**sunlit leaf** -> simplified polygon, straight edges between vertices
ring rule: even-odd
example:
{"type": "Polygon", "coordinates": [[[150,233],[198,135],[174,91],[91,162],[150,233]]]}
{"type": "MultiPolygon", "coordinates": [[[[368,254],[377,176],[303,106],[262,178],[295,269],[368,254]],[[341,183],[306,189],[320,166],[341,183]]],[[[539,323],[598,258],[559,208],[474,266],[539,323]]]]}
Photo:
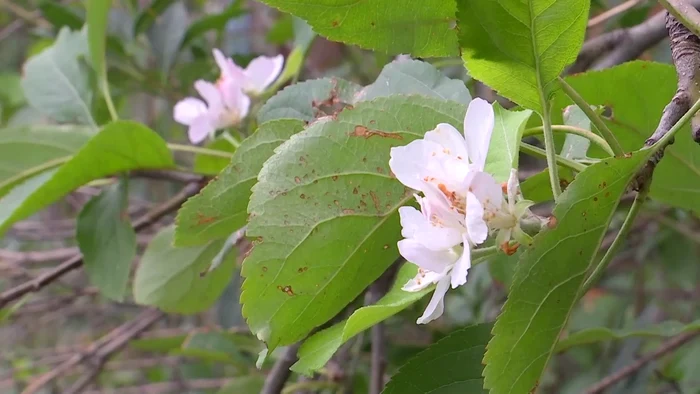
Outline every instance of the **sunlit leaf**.
{"type": "Polygon", "coordinates": [[[526,124],[532,113],[530,110],[518,111],[510,111],[503,109],[497,102],[493,104],[494,114],[494,127],[488,152],[485,171],[491,174],[498,182],[503,182],[508,180],[512,168],[518,168],[520,140],[521,140],[526,124]]]}

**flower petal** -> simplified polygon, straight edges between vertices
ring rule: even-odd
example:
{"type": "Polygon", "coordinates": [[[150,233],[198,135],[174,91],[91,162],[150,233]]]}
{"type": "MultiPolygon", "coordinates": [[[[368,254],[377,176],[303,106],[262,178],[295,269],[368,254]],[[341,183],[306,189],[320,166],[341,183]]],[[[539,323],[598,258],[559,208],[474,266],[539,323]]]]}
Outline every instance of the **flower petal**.
{"type": "Polygon", "coordinates": [[[459,160],[463,160],[467,163],[468,157],[467,146],[464,138],[460,132],[450,124],[442,123],[437,125],[435,129],[425,133],[424,140],[433,141],[441,145],[446,150],[445,153],[459,160]]]}
{"type": "Polygon", "coordinates": [[[402,290],[410,292],[414,292],[422,290],[431,285],[438,282],[446,276],[446,274],[442,272],[439,273],[431,271],[419,270],[415,277],[409,280],[402,288],[402,290]]]}
{"type": "Polygon", "coordinates": [[[501,186],[490,174],[479,171],[474,173],[469,189],[477,198],[486,212],[494,212],[502,209],[503,199],[503,191],[501,186]]]}
{"type": "Polygon", "coordinates": [[[278,55],[273,57],[260,56],[252,60],[246,68],[244,72],[247,78],[247,89],[254,93],[261,93],[273,82],[277,79],[282,70],[284,62],[284,58],[282,55],[278,55]]]}
{"type": "Polygon", "coordinates": [[[470,160],[478,170],[483,170],[484,168],[494,125],[494,114],[492,106],[486,101],[477,97],[469,104],[464,121],[464,131],[470,160]]]}
{"type": "Polygon", "coordinates": [[[422,316],[417,321],[418,324],[426,324],[440,317],[444,311],[444,297],[450,285],[449,277],[446,277],[439,281],[431,299],[422,316]]]}
{"type": "Polygon", "coordinates": [[[435,272],[442,272],[454,264],[459,257],[456,252],[450,249],[438,251],[430,250],[419,242],[413,239],[404,239],[397,243],[400,254],[408,261],[417,265],[422,269],[435,272]]]}
{"type": "Polygon", "coordinates": [[[519,186],[518,173],[516,169],[511,169],[510,175],[507,184],[507,192],[508,204],[511,211],[513,211],[515,207],[516,199],[519,192],[519,186]]]}
{"type": "Polygon", "coordinates": [[[217,49],[213,49],[213,54],[216,62],[220,70],[221,74],[224,80],[233,80],[239,84],[243,84],[246,77],[242,68],[235,64],[235,62],[230,58],[225,57],[221,51],[217,49]]]}
{"type": "Polygon", "coordinates": [[[223,98],[221,93],[217,87],[213,84],[209,82],[203,80],[199,80],[195,82],[194,86],[200,95],[204,98],[211,113],[221,113],[224,109],[223,98]]]}
{"type": "Polygon", "coordinates": [[[194,145],[201,142],[207,138],[207,136],[214,132],[216,129],[213,121],[208,114],[204,114],[194,119],[190,126],[188,132],[188,136],[190,140],[194,145]]]}
{"type": "Polygon", "coordinates": [[[174,107],[173,112],[174,120],[180,124],[189,125],[198,117],[207,112],[207,107],[205,103],[197,98],[188,97],[178,102],[174,107]]]}
{"type": "Polygon", "coordinates": [[[453,289],[464,284],[467,282],[467,273],[471,266],[471,249],[469,246],[469,242],[465,233],[464,245],[464,249],[462,254],[459,259],[456,263],[451,272],[451,285],[453,289]]]}
{"type": "Polygon", "coordinates": [[[426,170],[432,157],[432,152],[441,150],[441,146],[433,142],[421,140],[415,140],[407,145],[399,147],[395,147],[391,148],[389,165],[392,172],[401,183],[415,190],[422,190],[424,183],[423,177],[426,170]]]}
{"type": "MultiPolygon", "coordinates": [[[[250,98],[245,94],[243,92],[240,84],[232,80],[227,80],[220,83],[219,88],[224,103],[228,112],[232,114],[229,118],[237,118],[240,120],[246,117],[248,113],[250,105],[250,98]]],[[[237,123],[236,121],[231,123],[237,123]]]]}
{"type": "MultiPolygon", "coordinates": [[[[484,209],[482,205],[474,194],[468,191],[466,201],[466,226],[468,231],[469,239],[475,246],[485,241],[488,236],[488,228],[486,223],[483,218],[484,214],[484,209]]],[[[469,246],[466,244],[465,248],[469,246]]]]}
{"type": "Polygon", "coordinates": [[[418,229],[424,226],[429,226],[430,224],[423,214],[414,208],[409,206],[403,206],[398,209],[400,217],[400,221],[402,228],[402,236],[406,238],[413,238],[418,229]]]}

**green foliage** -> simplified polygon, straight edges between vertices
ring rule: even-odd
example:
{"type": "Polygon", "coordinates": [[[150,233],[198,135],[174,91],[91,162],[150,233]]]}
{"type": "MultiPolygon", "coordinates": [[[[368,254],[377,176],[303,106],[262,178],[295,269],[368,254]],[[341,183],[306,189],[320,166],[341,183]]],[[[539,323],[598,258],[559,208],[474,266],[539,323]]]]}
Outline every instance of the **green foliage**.
{"type": "Polygon", "coordinates": [[[224,241],[213,241],[205,245],[185,248],[173,247],[174,227],[166,227],[150,243],[143,255],[134,280],[134,299],[139,304],[155,306],[167,312],[189,314],[202,311],[213,305],[231,279],[235,267],[236,253],[228,253],[218,268],[204,275],[214,258],[223,247],[224,241]]]}
{"type": "MultiPolygon", "coordinates": [[[[592,105],[604,105],[612,109],[612,119],[605,121],[626,151],[633,151],[640,148],[656,127],[664,107],[670,100],[676,90],[676,73],[672,66],[655,63],[635,61],[602,71],[596,71],[568,77],[567,81],[592,105]]],[[[655,200],[677,207],[700,213],[700,201],[698,192],[700,187],[700,150],[690,136],[689,126],[677,134],[675,138],[676,142],[667,148],[663,159],[655,170],[650,195],[655,200]]],[[[562,108],[571,103],[562,93],[555,98],[555,108],[562,108]]]]}
{"type": "Polygon", "coordinates": [[[482,361],[486,345],[490,338],[491,324],[481,324],[464,328],[453,332],[410,360],[391,378],[382,394],[414,394],[433,393],[440,394],[463,393],[475,394],[488,392],[482,388],[483,380],[481,374],[483,368],[482,361]]]}
{"type": "Polygon", "coordinates": [[[98,196],[93,198],[85,205],[77,219],[76,237],[82,254],[84,265],[91,283],[97,287],[104,296],[117,301],[123,301],[127,286],[131,265],[136,253],[136,235],[130,223],[127,211],[128,203],[128,190],[126,181],[120,181],[108,187],[98,196]]]}
{"type": "Polygon", "coordinates": [[[27,126],[23,127],[0,129],[0,196],[4,195],[15,185],[38,173],[58,166],[69,159],[76,152],[90,139],[91,133],[89,128],[77,126],[27,126]]]}
{"type": "Polygon", "coordinates": [[[266,342],[270,349],[297,341],[336,314],[384,271],[398,256],[396,245],[399,235],[398,207],[408,204],[413,193],[389,175],[388,161],[390,147],[408,143],[441,122],[460,127],[466,110],[463,105],[416,96],[393,96],[359,104],[351,110],[344,110],[334,119],[319,120],[279,147],[260,172],[248,209],[250,216],[248,236],[260,238],[243,265],[243,311],[253,332],[266,342]]]}
{"type": "MultiPolygon", "coordinates": [[[[217,175],[230,164],[231,160],[230,158],[216,156],[205,153],[199,153],[195,155],[193,167],[195,173],[209,175],[217,175]]],[[[233,154],[236,149],[226,138],[217,138],[216,140],[209,142],[205,145],[205,148],[229,153],[233,154]]]]}
{"type": "Polygon", "coordinates": [[[154,0],[147,6],[140,11],[135,20],[134,25],[134,36],[136,36],[147,31],[162,13],[176,1],[174,0],[154,0]]]}
{"type": "MultiPolygon", "coordinates": [[[[550,185],[549,174],[549,170],[546,169],[541,172],[527,178],[521,185],[521,192],[525,198],[536,203],[554,200],[550,185]]],[[[558,167],[558,174],[562,188],[563,190],[575,179],[575,175],[573,171],[566,167],[558,167]]]]}
{"type": "Polygon", "coordinates": [[[296,372],[308,375],[324,367],[338,349],[346,342],[361,332],[401,311],[432,291],[433,285],[419,292],[407,292],[402,290],[402,286],[417,274],[417,267],[412,264],[405,264],[398,273],[395,283],[386,295],[375,304],[363,307],[355,311],[348,319],[315,334],[305,340],[298,353],[299,360],[290,368],[296,372]]]}
{"type": "Polygon", "coordinates": [[[158,135],[143,125],[132,121],[119,121],[107,125],[91,139],[69,160],[58,169],[45,172],[27,180],[12,190],[0,200],[0,233],[16,221],[25,218],[50,204],[76,188],[96,179],[134,169],[170,168],[174,165],[172,156],[165,143],[158,135]]]}
{"type": "Polygon", "coordinates": [[[536,386],[574,304],[578,301],[580,291],[620,199],[632,178],[646,161],[649,155],[639,153],[627,158],[607,159],[590,167],[578,175],[561,197],[553,213],[559,223],[556,228],[542,232],[536,236],[532,247],[521,256],[509,294],[509,298],[493,329],[494,338],[490,341],[484,359],[486,366],[484,371],[485,385],[493,394],[508,393],[527,393],[536,386]]]}
{"type": "Polygon", "coordinates": [[[91,113],[92,97],[89,70],[84,61],[88,58],[88,44],[86,34],[82,31],[74,32],[67,28],[62,28],[54,44],[28,60],[24,67],[24,77],[22,81],[22,88],[30,105],[58,122],[96,125],[91,113]]]}
{"type": "Polygon", "coordinates": [[[459,37],[462,56],[471,75],[494,89],[500,94],[526,108],[532,109],[542,114],[550,96],[557,88],[556,79],[565,67],[575,60],[583,41],[590,4],[589,0],[506,0],[502,1],[482,0],[457,0],[459,37]]]}
{"type": "Polygon", "coordinates": [[[555,351],[560,352],[575,346],[599,342],[624,339],[636,337],[671,337],[683,333],[700,329],[700,320],[687,324],[675,321],[665,321],[656,325],[643,328],[633,328],[617,330],[613,330],[605,327],[599,327],[582,330],[571,334],[557,343],[555,351]]]}
{"type": "MultiPolygon", "coordinates": [[[[231,19],[241,16],[245,12],[241,6],[242,2],[233,2],[225,9],[219,13],[205,16],[192,23],[187,29],[182,39],[180,46],[181,48],[185,47],[193,40],[212,30],[221,31],[231,19]]],[[[145,23],[142,16],[141,23],[145,23]]]]}
{"type": "Polygon", "coordinates": [[[519,146],[522,135],[528,120],[533,112],[528,110],[518,112],[504,110],[497,102],[493,104],[494,114],[494,127],[488,154],[485,171],[491,174],[498,182],[503,182],[508,180],[511,168],[518,168],[519,152],[519,146]]]}
{"type": "Polygon", "coordinates": [[[453,28],[455,13],[455,5],[453,0],[428,0],[420,2],[404,2],[398,6],[394,0],[374,0],[370,2],[356,2],[344,0],[303,0],[292,2],[285,0],[262,0],[267,4],[306,20],[316,32],[330,39],[394,54],[407,53],[422,57],[458,55],[457,37],[453,28]]]}
{"type": "Polygon", "coordinates": [[[104,78],[106,71],[105,49],[106,41],[106,36],[110,5],[111,7],[111,0],[91,0],[86,3],[87,15],[86,14],[87,24],[87,31],[88,45],[93,67],[99,78],[104,78]]]}
{"type": "Polygon", "coordinates": [[[227,237],[246,224],[247,216],[247,209],[252,187],[263,164],[273,153],[274,149],[290,137],[303,129],[303,122],[288,119],[268,122],[261,125],[257,132],[245,140],[235,152],[230,164],[216,179],[212,181],[196,196],[187,201],[179,211],[176,221],[177,225],[175,239],[176,245],[181,246],[201,245],[211,240],[227,237]]]}
{"type": "Polygon", "coordinates": [[[208,361],[227,363],[232,365],[245,366],[249,360],[245,358],[240,349],[235,342],[231,340],[230,334],[215,331],[213,332],[197,332],[193,333],[186,338],[177,354],[192,357],[196,357],[208,361]]]}
{"type": "Polygon", "coordinates": [[[65,27],[74,30],[79,30],[83,24],[83,18],[67,6],[52,0],[43,0],[39,2],[38,7],[43,17],[58,29],[65,27]]]}
{"type": "Polygon", "coordinates": [[[265,377],[261,375],[251,375],[249,376],[237,377],[228,382],[224,387],[217,392],[217,394],[258,394],[262,391],[265,381],[265,377]]]}

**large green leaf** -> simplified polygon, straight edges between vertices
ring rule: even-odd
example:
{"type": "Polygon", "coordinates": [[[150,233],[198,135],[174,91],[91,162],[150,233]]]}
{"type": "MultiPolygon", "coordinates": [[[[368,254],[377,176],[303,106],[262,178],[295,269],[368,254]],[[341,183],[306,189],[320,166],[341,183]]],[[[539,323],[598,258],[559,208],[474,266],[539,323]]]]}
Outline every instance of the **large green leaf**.
{"type": "Polygon", "coordinates": [[[410,360],[391,378],[382,394],[453,394],[460,393],[469,394],[486,393],[483,387],[482,371],[483,367],[482,362],[486,345],[490,337],[491,324],[480,324],[456,330],[410,360]]]}
{"type": "MultiPolygon", "coordinates": [[[[670,101],[676,89],[676,72],[672,66],[663,64],[637,61],[605,70],[586,73],[568,77],[567,81],[591,104],[607,106],[612,112],[612,117],[605,121],[626,151],[633,151],[643,146],[644,142],[656,128],[665,105],[670,101]]],[[[675,135],[675,143],[666,149],[663,159],[655,170],[650,192],[650,196],[654,199],[667,204],[700,213],[700,147],[691,139],[689,126],[675,135]]],[[[555,108],[560,109],[572,103],[564,94],[558,94],[555,99],[555,108]]],[[[591,149],[591,154],[596,151],[594,145],[591,149]]]]}
{"type": "Polygon", "coordinates": [[[333,106],[342,103],[352,103],[354,95],[361,87],[351,82],[335,78],[326,78],[302,82],[287,87],[265,103],[258,113],[258,122],[262,123],[276,119],[299,119],[309,122],[315,119],[329,114],[333,106]]]}
{"type": "Polygon", "coordinates": [[[126,209],[128,205],[128,189],[125,180],[105,188],[100,195],[90,200],[83,208],[77,220],[76,233],[76,238],[82,254],[85,268],[92,285],[96,286],[104,296],[117,301],[123,301],[128,282],[131,265],[136,253],[136,235],[130,223],[126,209]]]}
{"type": "Polygon", "coordinates": [[[315,371],[324,367],[341,345],[356,335],[370,327],[396,314],[432,291],[434,287],[429,287],[419,292],[409,292],[402,290],[402,286],[417,273],[417,267],[412,264],[405,264],[398,273],[395,283],[386,295],[375,304],[358,309],[346,320],[315,334],[306,340],[299,350],[298,354],[299,360],[291,368],[294,372],[310,375],[315,371]]]}
{"type": "Polygon", "coordinates": [[[55,171],[45,172],[19,185],[0,200],[0,234],[14,222],[27,217],[57,200],[76,188],[96,179],[134,169],[165,168],[174,166],[173,158],[164,141],[154,132],[143,125],[132,121],[118,121],[107,125],[89,141],[68,161],[55,171]]]}
{"type": "Polygon", "coordinates": [[[22,81],[22,87],[29,104],[46,115],[59,122],[95,125],[91,112],[92,91],[90,85],[88,68],[84,62],[88,57],[88,44],[85,32],[73,32],[67,28],[62,28],[54,44],[37,55],[30,58],[24,66],[24,77],[22,81]]]}
{"type": "Polygon", "coordinates": [[[671,337],[682,333],[696,330],[700,330],[700,319],[688,324],[675,321],[665,321],[653,326],[642,328],[634,328],[614,330],[604,327],[591,328],[579,331],[571,334],[557,343],[556,351],[559,352],[575,346],[605,341],[624,339],[635,337],[671,337]]]}
{"type": "Polygon", "coordinates": [[[391,176],[388,165],[390,147],[409,143],[442,122],[461,127],[465,111],[462,104],[415,96],[394,96],[362,103],[331,118],[314,123],[279,147],[260,172],[248,209],[250,216],[248,235],[259,239],[243,265],[244,284],[242,298],[243,310],[252,331],[267,343],[270,349],[297,341],[336,314],[384,271],[398,256],[396,245],[400,231],[397,209],[411,200],[413,192],[402,185],[391,176]]]}
{"type": "Polygon", "coordinates": [[[580,290],[621,197],[626,190],[628,184],[647,159],[648,153],[638,153],[629,157],[605,160],[582,171],[562,195],[553,213],[559,223],[556,228],[542,232],[535,237],[532,247],[521,256],[505,306],[493,329],[494,338],[489,342],[487,353],[484,358],[486,365],[484,372],[485,384],[492,394],[514,394],[529,393],[536,385],[553,351],[558,338],[579,295],[580,290]]]}
{"type": "Polygon", "coordinates": [[[590,0],[457,0],[459,37],[462,56],[471,75],[493,88],[500,94],[525,107],[543,113],[545,103],[557,87],[556,79],[564,68],[575,60],[583,41],[588,15],[590,0]]]}
{"type": "Polygon", "coordinates": [[[106,70],[105,55],[106,34],[107,30],[109,11],[111,4],[111,0],[91,0],[86,3],[87,15],[86,14],[87,26],[87,34],[89,50],[93,67],[96,71],[99,78],[104,78],[106,70]]]}
{"type": "Polygon", "coordinates": [[[519,152],[520,141],[522,137],[526,124],[532,113],[530,110],[520,111],[510,111],[503,109],[496,101],[493,105],[494,113],[494,127],[489,148],[485,170],[492,175],[497,181],[502,182],[507,181],[512,168],[518,168],[519,152]]]}
{"type": "Polygon", "coordinates": [[[267,4],[306,20],[316,32],[332,40],[354,44],[364,48],[377,50],[394,54],[409,53],[418,57],[451,56],[458,54],[457,36],[454,29],[455,11],[454,0],[426,0],[417,2],[413,1],[398,3],[394,0],[377,0],[367,1],[345,0],[262,0],[267,4]]]}
{"type": "Polygon", "coordinates": [[[89,139],[91,135],[91,129],[78,126],[27,126],[12,128],[0,129],[0,196],[4,195],[12,186],[30,177],[48,169],[56,167],[69,160],[73,154],[79,150],[89,139]]]}
{"type": "Polygon", "coordinates": [[[181,248],[173,247],[174,227],[166,227],[150,243],[143,255],[134,280],[134,299],[139,304],[156,306],[167,312],[188,314],[202,311],[213,305],[230,281],[235,268],[236,253],[229,253],[216,269],[204,275],[212,261],[222,248],[225,240],[214,241],[202,246],[181,248]]]}
{"type": "Polygon", "coordinates": [[[260,126],[256,133],[246,139],[236,151],[228,167],[196,196],[188,200],[178,212],[175,242],[178,246],[200,245],[215,239],[225,238],[246,224],[247,216],[247,209],[252,187],[263,164],[273,153],[274,149],[290,137],[303,129],[304,123],[298,120],[287,119],[267,122],[260,126]]]}
{"type": "Polygon", "coordinates": [[[419,94],[424,96],[450,100],[468,105],[471,100],[471,96],[463,81],[448,78],[439,70],[429,63],[416,60],[404,60],[392,62],[386,65],[374,83],[362,89],[354,98],[355,102],[371,100],[378,97],[384,97],[396,94],[419,94]]]}

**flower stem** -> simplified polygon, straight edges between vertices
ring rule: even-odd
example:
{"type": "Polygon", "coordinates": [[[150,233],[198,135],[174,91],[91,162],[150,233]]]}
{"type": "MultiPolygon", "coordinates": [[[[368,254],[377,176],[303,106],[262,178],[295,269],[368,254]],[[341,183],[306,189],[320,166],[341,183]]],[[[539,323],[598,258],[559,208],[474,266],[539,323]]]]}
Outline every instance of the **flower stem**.
{"type": "MultiPolygon", "coordinates": [[[[552,125],[551,127],[553,131],[560,131],[581,136],[591,141],[599,146],[612,156],[615,155],[610,146],[602,137],[590,131],[585,129],[567,125],[552,125]]],[[[528,136],[542,134],[544,129],[540,126],[531,128],[525,130],[523,136],[528,136]]]]}
{"type": "MultiPolygon", "coordinates": [[[[561,165],[569,168],[578,172],[584,171],[587,167],[580,163],[563,157],[556,154],[554,159],[557,163],[561,165]]],[[[520,142],[520,150],[524,153],[534,156],[547,158],[547,153],[545,150],[523,142],[520,142]]],[[[557,185],[559,184],[558,177],[557,179],[557,185]]]]}
{"type": "Polygon", "coordinates": [[[548,167],[551,186],[555,202],[562,192],[560,182],[558,175],[557,158],[553,137],[550,114],[549,103],[545,103],[542,107],[542,115],[543,129],[545,144],[545,155],[548,167]]]}
{"type": "Polygon", "coordinates": [[[227,158],[231,158],[233,154],[228,152],[204,148],[196,146],[185,145],[173,143],[168,143],[167,145],[170,150],[175,151],[179,151],[205,155],[219,157],[227,158]]]}
{"type": "Polygon", "coordinates": [[[599,115],[593,111],[588,103],[578,93],[573,87],[566,82],[563,78],[559,77],[558,80],[564,91],[575,104],[580,108],[602,135],[612,150],[615,156],[621,156],[625,153],[621,145],[612,132],[607,126],[599,115]]]}
{"type": "Polygon", "coordinates": [[[611,245],[608,249],[603,257],[583,285],[581,296],[587,292],[602,276],[609,263],[615,256],[618,248],[623,242],[627,236],[637,215],[638,215],[648,193],[648,187],[644,187],[637,195],[619,231],[611,245]]]}
{"type": "Polygon", "coordinates": [[[107,108],[110,114],[112,121],[118,120],[118,114],[110,93],[109,84],[106,76],[103,76],[100,82],[102,86],[102,89],[107,108]]]}

